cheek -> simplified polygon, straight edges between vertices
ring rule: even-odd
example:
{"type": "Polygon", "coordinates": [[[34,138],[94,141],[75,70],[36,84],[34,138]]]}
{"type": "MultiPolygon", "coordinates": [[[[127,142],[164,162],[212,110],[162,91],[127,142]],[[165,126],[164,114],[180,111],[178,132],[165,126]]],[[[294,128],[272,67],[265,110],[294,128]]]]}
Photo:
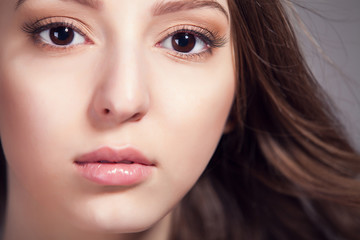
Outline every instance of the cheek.
{"type": "Polygon", "coordinates": [[[21,57],[3,57],[0,63],[1,68],[0,75],[0,131],[3,147],[8,163],[9,174],[16,175],[15,179],[19,180],[28,193],[35,194],[42,192],[49,195],[56,194],[50,187],[69,184],[67,176],[59,176],[71,171],[70,164],[66,164],[66,159],[70,163],[73,156],[70,142],[76,131],[82,130],[78,121],[82,118],[87,107],[85,94],[80,91],[75,80],[77,72],[73,72],[72,77],[64,73],[63,68],[58,68],[59,64],[66,69],[70,63],[52,60],[45,62],[22,55],[12,54],[8,55],[21,57]],[[44,181],[44,179],[52,179],[52,181],[44,181]],[[35,189],[41,189],[41,191],[32,191],[35,189]],[[78,98],[74,102],[74,96],[78,98]],[[58,169],[62,169],[61,173],[58,169]]]}
{"type": "Polygon", "coordinates": [[[161,79],[163,87],[155,94],[154,99],[162,97],[162,100],[158,100],[154,111],[158,111],[160,116],[159,120],[159,126],[162,126],[156,134],[156,152],[161,154],[162,162],[162,166],[167,174],[168,181],[164,184],[168,185],[168,189],[178,194],[185,194],[196,181],[203,171],[211,158],[222,135],[225,124],[233,101],[235,88],[235,78],[231,60],[226,61],[226,59],[231,59],[230,54],[224,56],[219,59],[225,59],[221,64],[217,61],[207,63],[204,67],[188,67],[183,65],[165,66],[161,72],[156,74],[161,79]]]}
{"type": "Polygon", "coordinates": [[[78,55],[71,58],[63,57],[51,57],[39,54],[34,56],[34,52],[39,50],[22,49],[23,52],[17,50],[17,48],[9,44],[8,48],[13,50],[5,51],[0,55],[0,133],[2,137],[7,137],[11,138],[12,136],[19,141],[36,143],[48,145],[52,143],[64,141],[71,139],[73,132],[82,131],[87,127],[86,123],[86,114],[91,97],[92,86],[89,83],[92,79],[88,69],[94,64],[88,59],[93,59],[97,57],[93,57],[78,55]]]}

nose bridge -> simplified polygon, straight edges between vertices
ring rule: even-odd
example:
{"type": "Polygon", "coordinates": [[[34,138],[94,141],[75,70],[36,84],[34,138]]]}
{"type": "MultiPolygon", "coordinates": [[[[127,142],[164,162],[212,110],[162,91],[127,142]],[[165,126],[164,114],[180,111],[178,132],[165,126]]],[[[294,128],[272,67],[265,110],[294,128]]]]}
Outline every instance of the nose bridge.
{"type": "Polygon", "coordinates": [[[109,78],[107,83],[109,87],[108,91],[115,101],[112,103],[117,105],[128,102],[130,108],[131,104],[129,103],[136,103],[140,104],[142,95],[144,97],[145,83],[141,76],[144,71],[144,65],[141,64],[143,54],[141,54],[143,45],[142,38],[142,25],[140,21],[136,21],[140,13],[134,4],[118,4],[114,6],[110,5],[108,6],[113,8],[114,15],[110,15],[108,16],[112,23],[112,32],[107,50],[107,54],[112,61],[109,64],[109,78]]]}
{"type": "Polygon", "coordinates": [[[145,66],[141,64],[141,59],[139,56],[138,49],[130,44],[125,44],[120,48],[112,48],[111,53],[112,57],[109,58],[113,60],[109,64],[108,76],[104,83],[105,85],[106,93],[114,106],[119,106],[125,104],[129,107],[137,103],[140,104],[142,97],[146,95],[144,91],[146,90],[145,86],[146,86],[145,80],[141,76],[144,71],[143,67],[145,66]]]}
{"type": "Polygon", "coordinates": [[[141,47],[136,39],[135,34],[127,31],[127,34],[121,35],[113,38],[107,48],[102,78],[95,94],[94,103],[95,112],[104,120],[119,123],[130,119],[134,120],[138,120],[146,114],[149,106],[149,95],[146,82],[144,75],[146,66],[142,62],[141,47]]]}

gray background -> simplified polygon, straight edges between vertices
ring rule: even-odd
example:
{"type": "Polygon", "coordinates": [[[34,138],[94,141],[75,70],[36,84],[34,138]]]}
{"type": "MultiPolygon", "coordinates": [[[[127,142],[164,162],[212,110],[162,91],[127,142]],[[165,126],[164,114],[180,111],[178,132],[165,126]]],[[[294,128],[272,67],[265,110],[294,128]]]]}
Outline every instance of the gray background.
{"type": "Polygon", "coordinates": [[[303,22],[322,49],[325,53],[319,53],[318,48],[314,46],[304,34],[299,35],[306,59],[318,80],[328,93],[334,102],[337,108],[337,114],[344,125],[347,132],[352,143],[359,152],[360,150],[360,56],[360,0],[293,0],[293,2],[301,5],[308,9],[297,7],[296,8],[303,22]],[[329,63],[331,60],[333,64],[329,63]]]}

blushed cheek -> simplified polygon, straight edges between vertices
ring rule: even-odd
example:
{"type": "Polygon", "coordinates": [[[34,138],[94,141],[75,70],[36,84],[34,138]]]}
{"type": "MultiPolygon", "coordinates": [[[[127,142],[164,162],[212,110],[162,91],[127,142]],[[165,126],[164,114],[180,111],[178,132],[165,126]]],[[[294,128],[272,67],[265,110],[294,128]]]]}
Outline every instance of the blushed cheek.
{"type": "Polygon", "coordinates": [[[19,68],[13,68],[14,64],[2,63],[1,64],[3,68],[0,74],[0,130],[2,143],[5,154],[7,158],[9,168],[15,171],[20,178],[29,173],[26,169],[32,169],[32,164],[34,164],[32,157],[29,153],[34,152],[39,148],[37,138],[40,134],[46,134],[35,116],[38,116],[36,106],[37,105],[31,97],[31,91],[26,92],[26,88],[18,86],[26,80],[21,77],[21,70],[15,71],[19,68]],[[39,134],[34,134],[35,130],[39,134]]]}
{"type": "Polygon", "coordinates": [[[19,61],[10,61],[1,65],[6,67],[0,72],[0,114],[0,131],[3,137],[8,137],[13,136],[17,138],[21,141],[23,140],[20,136],[25,137],[29,135],[36,139],[36,135],[41,135],[42,130],[46,129],[47,117],[42,114],[48,112],[48,114],[56,111],[48,111],[47,100],[40,94],[35,83],[39,80],[36,73],[33,71],[27,71],[26,66],[19,61]],[[34,134],[36,132],[39,134],[34,134]]]}
{"type": "MultiPolygon", "coordinates": [[[[187,191],[195,182],[205,168],[212,156],[223,133],[224,127],[233,101],[235,88],[235,79],[231,61],[224,61],[222,66],[218,65],[216,70],[210,69],[201,69],[201,71],[191,71],[187,74],[176,69],[172,71],[178,73],[171,80],[171,84],[179,84],[176,88],[169,86],[167,92],[163,94],[164,101],[159,101],[163,107],[163,118],[161,118],[162,124],[157,139],[157,153],[161,153],[161,157],[165,159],[164,164],[165,172],[170,174],[167,176],[168,180],[166,184],[177,194],[182,191],[187,191]],[[192,79],[188,83],[185,81],[192,79]]],[[[160,96],[161,92],[156,95],[160,96]]]]}
{"type": "Polygon", "coordinates": [[[55,88],[49,84],[50,80],[42,76],[38,66],[27,63],[26,58],[20,57],[7,61],[1,61],[0,82],[0,127],[1,139],[5,155],[8,163],[9,175],[10,179],[16,179],[20,186],[26,189],[29,194],[37,194],[51,190],[51,185],[57,179],[61,179],[57,170],[65,167],[60,168],[65,159],[71,159],[67,154],[66,143],[70,138],[71,129],[67,122],[74,121],[71,115],[64,115],[68,99],[64,94],[56,94],[50,90],[55,88]],[[33,191],[40,188],[41,185],[42,191],[33,191]],[[52,179],[52,181],[44,181],[44,179],[52,179]],[[69,118],[67,121],[62,120],[69,118]]]}

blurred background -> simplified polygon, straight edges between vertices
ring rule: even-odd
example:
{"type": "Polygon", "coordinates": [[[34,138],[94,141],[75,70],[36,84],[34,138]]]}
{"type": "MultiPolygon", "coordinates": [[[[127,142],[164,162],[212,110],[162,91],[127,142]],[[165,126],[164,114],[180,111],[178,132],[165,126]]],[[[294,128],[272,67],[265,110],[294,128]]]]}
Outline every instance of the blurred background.
{"type": "MultiPolygon", "coordinates": [[[[303,48],[305,56],[314,74],[333,100],[338,110],[337,115],[344,125],[347,132],[355,148],[360,152],[360,0],[291,0],[302,7],[296,6],[296,9],[306,27],[314,38],[317,43],[313,43],[302,33],[299,34],[301,44],[303,48]],[[319,48],[315,45],[318,44],[324,53],[319,52],[319,48]]],[[[301,31],[298,26],[297,31],[301,31]]]]}

